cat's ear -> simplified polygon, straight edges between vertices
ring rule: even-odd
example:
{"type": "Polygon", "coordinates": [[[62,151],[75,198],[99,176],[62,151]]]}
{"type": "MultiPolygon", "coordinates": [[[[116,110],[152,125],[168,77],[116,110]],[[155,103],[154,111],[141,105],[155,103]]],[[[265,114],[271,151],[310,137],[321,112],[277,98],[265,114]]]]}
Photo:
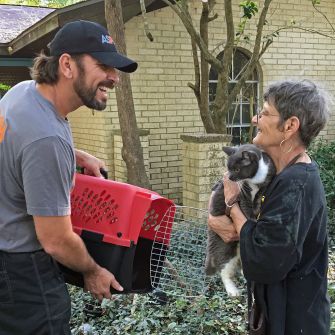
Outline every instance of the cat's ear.
{"type": "Polygon", "coordinates": [[[237,149],[233,147],[223,146],[222,149],[228,156],[230,156],[235,153],[237,149]]]}

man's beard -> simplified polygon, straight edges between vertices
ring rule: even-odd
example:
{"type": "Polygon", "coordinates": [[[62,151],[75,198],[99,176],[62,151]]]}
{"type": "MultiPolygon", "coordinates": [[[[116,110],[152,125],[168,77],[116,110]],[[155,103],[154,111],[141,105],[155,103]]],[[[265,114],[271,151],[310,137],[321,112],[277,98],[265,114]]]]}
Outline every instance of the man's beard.
{"type": "Polygon", "coordinates": [[[78,77],[74,83],[74,89],[77,94],[82,101],[84,105],[90,108],[97,110],[103,110],[106,108],[107,102],[102,101],[98,101],[95,97],[96,95],[97,89],[87,87],[85,84],[85,70],[82,65],[78,63],[79,75],[78,77]]]}

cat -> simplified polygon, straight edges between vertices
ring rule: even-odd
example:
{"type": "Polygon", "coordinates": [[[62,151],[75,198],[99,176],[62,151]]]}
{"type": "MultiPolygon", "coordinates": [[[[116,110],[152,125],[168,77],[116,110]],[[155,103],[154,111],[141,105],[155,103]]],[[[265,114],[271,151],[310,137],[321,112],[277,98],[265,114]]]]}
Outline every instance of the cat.
{"type": "MultiPolygon", "coordinates": [[[[252,219],[256,219],[260,211],[262,195],[276,173],[276,169],[272,160],[264,151],[252,144],[245,144],[238,147],[223,147],[223,151],[228,155],[227,165],[228,175],[229,179],[238,183],[241,190],[239,197],[239,206],[247,218],[252,219]]],[[[219,271],[226,291],[229,296],[239,296],[240,292],[233,281],[240,263],[239,246],[238,242],[225,243],[214,231],[208,229],[205,271],[206,275],[213,275],[219,271]]],[[[226,203],[224,197],[223,181],[222,180],[214,184],[212,198],[209,210],[210,214],[214,216],[224,215],[226,212],[226,203]]]]}

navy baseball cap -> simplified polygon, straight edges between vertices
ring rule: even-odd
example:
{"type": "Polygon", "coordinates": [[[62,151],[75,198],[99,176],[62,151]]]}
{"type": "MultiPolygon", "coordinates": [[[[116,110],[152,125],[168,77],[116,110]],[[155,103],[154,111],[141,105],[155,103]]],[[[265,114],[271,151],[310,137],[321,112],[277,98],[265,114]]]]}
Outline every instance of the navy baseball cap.
{"type": "Polygon", "coordinates": [[[49,45],[50,53],[51,56],[59,56],[64,53],[75,54],[88,54],[103,64],[117,69],[121,71],[130,73],[135,71],[138,65],[136,62],[121,54],[117,50],[114,42],[106,28],[99,24],[94,22],[82,20],[78,20],[66,24],[58,31],[49,45]]]}

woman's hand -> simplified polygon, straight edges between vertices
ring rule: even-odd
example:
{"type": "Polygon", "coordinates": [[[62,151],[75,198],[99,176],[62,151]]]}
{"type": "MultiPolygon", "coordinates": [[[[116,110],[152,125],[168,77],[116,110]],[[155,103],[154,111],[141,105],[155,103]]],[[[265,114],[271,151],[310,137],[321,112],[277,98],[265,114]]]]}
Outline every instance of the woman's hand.
{"type": "Polygon", "coordinates": [[[240,193],[240,189],[238,183],[230,180],[228,177],[228,173],[225,173],[223,178],[224,184],[224,196],[226,204],[226,205],[230,207],[232,205],[236,202],[238,198],[240,193]]]}
{"type": "Polygon", "coordinates": [[[209,214],[208,220],[208,224],[209,228],[219,235],[226,243],[229,242],[237,241],[239,240],[239,236],[232,221],[229,217],[225,215],[221,216],[215,216],[215,217],[209,214]]]}
{"type": "Polygon", "coordinates": [[[99,177],[103,177],[100,172],[101,168],[105,170],[106,170],[106,168],[104,162],[92,155],[91,155],[84,151],[75,149],[75,152],[76,164],[81,167],[84,168],[84,174],[99,177]]]}

